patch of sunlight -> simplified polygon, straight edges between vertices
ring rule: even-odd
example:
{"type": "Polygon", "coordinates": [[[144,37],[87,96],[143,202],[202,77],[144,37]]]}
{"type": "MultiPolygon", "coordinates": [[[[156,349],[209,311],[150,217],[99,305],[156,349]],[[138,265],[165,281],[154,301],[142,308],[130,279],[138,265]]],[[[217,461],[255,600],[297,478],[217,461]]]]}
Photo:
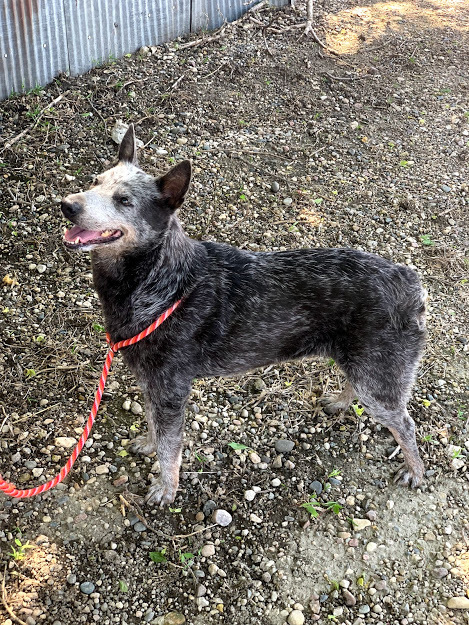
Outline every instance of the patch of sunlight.
{"type": "Polygon", "coordinates": [[[412,23],[419,28],[434,29],[449,28],[463,32],[469,28],[469,12],[466,0],[430,0],[421,5],[417,0],[406,0],[399,2],[379,2],[365,6],[357,6],[350,9],[346,9],[336,14],[327,14],[327,45],[336,52],[340,54],[355,54],[364,43],[369,44],[383,39],[388,33],[402,31],[412,23]]]}

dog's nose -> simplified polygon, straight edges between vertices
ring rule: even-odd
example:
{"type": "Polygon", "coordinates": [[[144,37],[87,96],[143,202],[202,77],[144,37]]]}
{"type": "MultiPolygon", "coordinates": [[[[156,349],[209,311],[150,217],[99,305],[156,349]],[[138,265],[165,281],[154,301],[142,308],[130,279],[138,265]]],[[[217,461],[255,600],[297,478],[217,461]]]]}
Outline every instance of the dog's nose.
{"type": "Polygon", "coordinates": [[[73,220],[74,217],[76,217],[82,208],[81,204],[76,201],[71,201],[66,198],[61,201],[61,209],[65,217],[70,220],[73,220]]]}

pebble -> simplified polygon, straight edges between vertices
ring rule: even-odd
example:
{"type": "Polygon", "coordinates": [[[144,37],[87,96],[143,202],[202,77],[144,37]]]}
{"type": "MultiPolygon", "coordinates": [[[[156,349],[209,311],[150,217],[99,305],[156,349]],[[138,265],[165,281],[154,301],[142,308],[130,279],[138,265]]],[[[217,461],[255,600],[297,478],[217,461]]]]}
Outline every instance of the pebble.
{"type": "Polygon", "coordinates": [[[293,201],[292,198],[288,197],[283,200],[284,205],[288,206],[292,204],[293,201]]]}
{"type": "Polygon", "coordinates": [[[378,545],[374,542],[368,542],[368,543],[366,546],[366,551],[369,553],[376,551],[378,545]]]}
{"type": "Polygon", "coordinates": [[[366,604],[359,606],[358,613],[361,614],[368,614],[370,611],[370,606],[366,604]]]}
{"type": "Polygon", "coordinates": [[[255,523],[262,523],[262,519],[258,516],[256,514],[252,513],[250,516],[250,520],[255,523]]]}
{"type": "Polygon", "coordinates": [[[310,491],[312,491],[316,493],[318,495],[320,495],[323,489],[323,487],[322,483],[316,480],[312,482],[311,482],[309,486],[310,491]]]}
{"type": "Polygon", "coordinates": [[[74,446],[77,442],[75,438],[69,437],[57,437],[55,440],[55,445],[61,447],[68,449],[69,449],[74,446]]]}
{"type": "Polygon", "coordinates": [[[38,264],[36,268],[38,273],[42,274],[43,273],[45,272],[47,268],[46,265],[40,264],[38,264]]]}
{"type": "Polygon", "coordinates": [[[131,407],[131,401],[129,400],[125,400],[122,405],[122,408],[127,411],[130,411],[131,407]]]}
{"type": "Polygon", "coordinates": [[[343,590],[342,588],[342,592],[346,605],[350,607],[354,606],[356,603],[356,599],[352,593],[348,590],[344,588],[343,590]]]}
{"type": "Polygon", "coordinates": [[[249,455],[249,457],[250,461],[254,464],[259,464],[261,461],[261,459],[259,455],[255,452],[251,452],[249,455]]]}
{"type": "Polygon", "coordinates": [[[100,465],[95,468],[96,474],[101,475],[108,474],[109,472],[109,467],[106,465],[100,465]]]}
{"type": "Polygon", "coordinates": [[[442,567],[436,567],[433,572],[433,576],[438,579],[442,579],[447,576],[449,571],[446,568],[442,567]]]}
{"type": "Polygon", "coordinates": [[[280,187],[279,183],[275,181],[271,183],[271,190],[273,193],[277,193],[279,191],[280,187]]]}
{"type": "Polygon", "coordinates": [[[244,492],[244,497],[246,501],[253,501],[256,495],[255,491],[253,490],[248,490],[244,492]]]}
{"type": "Polygon", "coordinates": [[[271,485],[276,488],[277,487],[281,485],[281,480],[277,478],[273,478],[271,482],[271,485]]]}
{"type": "Polygon", "coordinates": [[[447,605],[448,609],[464,609],[469,610],[469,598],[462,596],[457,596],[459,597],[454,597],[449,599],[447,605]]]}
{"type": "Polygon", "coordinates": [[[289,625],[303,625],[305,621],[304,613],[299,610],[293,610],[289,615],[287,621],[289,625]]]}
{"type": "Polygon", "coordinates": [[[147,528],[143,522],[139,521],[135,523],[133,527],[134,531],[139,533],[143,532],[147,530],[147,528]]]}
{"type": "Polygon", "coordinates": [[[371,526],[371,521],[368,519],[353,518],[353,529],[356,531],[361,531],[367,527],[371,526]]]}
{"type": "Polygon", "coordinates": [[[375,510],[369,510],[366,514],[366,515],[370,521],[376,521],[377,517],[377,514],[375,510]]]}
{"type": "Polygon", "coordinates": [[[68,584],[73,585],[76,583],[77,579],[76,575],[74,574],[70,574],[67,576],[67,580],[66,580],[68,584]]]}
{"type": "Polygon", "coordinates": [[[230,513],[222,509],[218,509],[213,512],[212,518],[213,522],[223,527],[228,526],[232,521],[232,517],[230,513]]]}
{"type": "Polygon", "coordinates": [[[80,584],[80,590],[83,594],[87,594],[88,595],[94,592],[95,588],[95,585],[91,582],[84,582],[80,584]]]}
{"type": "Polygon", "coordinates": [[[139,415],[143,413],[143,409],[142,407],[139,403],[134,401],[134,402],[131,403],[131,412],[135,415],[139,415]]]}
{"type": "Polygon", "coordinates": [[[182,625],[186,622],[186,618],[185,617],[182,613],[176,612],[173,612],[166,614],[163,623],[165,625],[182,625]]]}
{"type": "Polygon", "coordinates": [[[206,517],[210,515],[217,507],[217,505],[215,501],[208,499],[203,506],[203,512],[206,517]]]}
{"type": "Polygon", "coordinates": [[[452,192],[451,191],[451,187],[450,187],[447,185],[443,184],[441,187],[441,190],[445,192],[446,193],[452,192]]]}
{"type": "Polygon", "coordinates": [[[202,547],[201,551],[201,555],[204,557],[210,557],[214,555],[216,550],[215,551],[215,546],[212,544],[207,544],[202,547]]]}
{"type": "Polygon", "coordinates": [[[290,453],[293,449],[295,445],[294,442],[286,439],[280,439],[275,442],[275,450],[279,453],[290,453]]]}

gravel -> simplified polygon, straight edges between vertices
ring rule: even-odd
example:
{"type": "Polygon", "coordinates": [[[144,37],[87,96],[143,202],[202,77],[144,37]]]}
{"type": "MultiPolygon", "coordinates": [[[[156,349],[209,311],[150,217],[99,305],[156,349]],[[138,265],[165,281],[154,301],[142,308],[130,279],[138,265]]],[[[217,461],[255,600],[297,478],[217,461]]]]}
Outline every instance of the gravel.
{"type": "Polygon", "coordinates": [[[143,168],[161,172],[184,158],[191,158],[195,174],[180,216],[190,236],[237,245],[251,251],[277,251],[313,246],[355,247],[416,267],[430,295],[428,321],[429,343],[409,405],[426,469],[426,481],[414,492],[392,485],[392,475],[403,458],[386,459],[394,443],[387,430],[377,425],[359,406],[334,416],[323,412],[318,397],[339,392],[345,383],[338,367],[327,359],[278,364],[232,379],[196,380],[188,405],[180,487],[175,502],[164,510],[146,505],[143,498],[159,471],[157,458],[132,455],[128,442],[145,431],[143,394],[119,357],[115,358],[95,427],[69,478],[37,499],[0,501],[0,539],[4,555],[30,542],[21,559],[8,558],[6,598],[17,617],[39,623],[148,623],[164,625],[171,619],[196,625],[286,624],[297,611],[307,623],[335,620],[353,625],[458,622],[467,614],[469,433],[468,424],[467,171],[469,131],[464,79],[469,57],[460,6],[448,17],[439,5],[433,9],[438,28],[419,1],[397,16],[362,6],[363,20],[349,7],[334,0],[325,7],[315,5],[315,30],[332,48],[346,52],[348,66],[293,28],[304,16],[304,7],[251,16],[269,29],[248,18],[216,41],[191,48],[173,42],[102,66],[81,77],[62,76],[50,86],[0,102],[0,123],[5,139],[29,132],[1,155],[0,248],[2,263],[0,472],[4,478],[29,487],[52,478],[66,461],[83,429],[107,349],[88,256],[68,253],[61,245],[60,197],[87,188],[94,176],[113,163],[117,150],[109,134],[118,120],[135,122],[143,168]],[[38,120],[36,114],[61,93],[64,98],[38,120]],[[304,508],[314,494],[317,518],[304,508]]]}

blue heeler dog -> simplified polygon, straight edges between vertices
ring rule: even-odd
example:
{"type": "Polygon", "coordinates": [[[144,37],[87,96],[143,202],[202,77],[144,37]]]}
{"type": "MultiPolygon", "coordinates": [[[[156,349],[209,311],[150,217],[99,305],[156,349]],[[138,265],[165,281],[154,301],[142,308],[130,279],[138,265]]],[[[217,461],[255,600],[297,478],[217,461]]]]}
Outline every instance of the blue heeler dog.
{"type": "Polygon", "coordinates": [[[92,189],[66,197],[62,203],[63,214],[75,225],[64,234],[66,248],[91,252],[94,283],[103,307],[106,327],[114,342],[136,335],[179,299],[184,301],[158,330],[139,343],[123,350],[124,358],[143,390],[149,435],[135,439],[132,450],[146,454],[157,452],[161,468],[159,482],[151,487],[146,500],[161,505],[173,502],[178,486],[184,423],[184,411],[194,377],[235,375],[273,363],[316,355],[332,357],[349,379],[340,396],[326,400],[328,413],[347,408],[356,396],[377,421],[389,429],[403,452],[405,463],[395,476],[398,482],[416,487],[422,481],[423,469],[416,442],[414,422],[406,407],[425,340],[425,293],[414,271],[368,253],[347,249],[311,249],[269,253],[252,253],[222,244],[192,240],[185,235],[176,214],[188,190],[191,177],[191,162],[183,161],[157,180],[138,168],[134,129],[130,126],[120,146],[118,165],[98,176],[92,189]]]}

